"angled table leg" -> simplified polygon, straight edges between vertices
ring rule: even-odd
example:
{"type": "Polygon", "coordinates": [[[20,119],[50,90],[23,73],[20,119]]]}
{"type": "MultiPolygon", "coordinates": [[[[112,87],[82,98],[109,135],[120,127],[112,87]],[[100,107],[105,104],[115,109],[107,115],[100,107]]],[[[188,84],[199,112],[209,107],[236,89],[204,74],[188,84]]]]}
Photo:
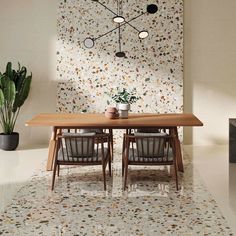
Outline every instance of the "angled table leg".
{"type": "Polygon", "coordinates": [[[174,127],[170,129],[172,134],[175,136],[175,143],[176,155],[178,170],[182,172],[184,172],[183,162],[182,158],[181,145],[179,140],[177,127],[174,127]]]}
{"type": "Polygon", "coordinates": [[[56,127],[53,127],[52,130],[51,138],[49,144],[48,157],[46,169],[47,171],[51,171],[53,167],[53,162],[55,154],[56,143],[56,139],[58,130],[56,127]]]}

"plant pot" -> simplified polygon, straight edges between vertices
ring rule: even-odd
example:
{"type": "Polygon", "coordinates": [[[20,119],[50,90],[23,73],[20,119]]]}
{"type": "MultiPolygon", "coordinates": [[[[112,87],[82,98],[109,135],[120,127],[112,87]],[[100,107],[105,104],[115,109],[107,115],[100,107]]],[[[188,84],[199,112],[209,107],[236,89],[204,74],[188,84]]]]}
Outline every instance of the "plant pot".
{"type": "Polygon", "coordinates": [[[117,104],[117,107],[119,111],[119,117],[123,119],[127,119],[128,117],[128,112],[130,108],[130,104],[117,104]]]}
{"type": "Polygon", "coordinates": [[[1,133],[0,136],[0,148],[3,150],[9,151],[14,150],[18,147],[19,141],[19,133],[15,132],[11,133],[13,134],[7,134],[1,133]]]}

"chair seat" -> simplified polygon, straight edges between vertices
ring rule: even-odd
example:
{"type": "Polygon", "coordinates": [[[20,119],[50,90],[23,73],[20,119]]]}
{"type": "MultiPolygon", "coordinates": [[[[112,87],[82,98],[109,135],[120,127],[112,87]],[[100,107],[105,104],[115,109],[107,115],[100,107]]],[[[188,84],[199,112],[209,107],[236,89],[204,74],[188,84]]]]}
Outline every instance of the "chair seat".
{"type": "MultiPolygon", "coordinates": [[[[63,153],[61,147],[58,153],[58,158],[56,159],[60,162],[71,162],[75,163],[94,162],[101,162],[102,160],[102,149],[94,150],[94,156],[89,157],[85,157],[77,156],[79,157],[74,156],[74,157],[66,155],[65,156],[66,150],[67,149],[63,148],[63,153]],[[64,152],[64,156],[63,158],[63,154],[64,152]]],[[[107,155],[108,153],[108,148],[104,148],[104,154],[105,160],[107,159],[109,155],[107,155]]]]}
{"type": "Polygon", "coordinates": [[[167,156],[167,150],[164,150],[164,155],[160,157],[150,157],[146,156],[142,157],[138,157],[137,153],[137,149],[134,149],[130,148],[129,150],[129,154],[128,161],[132,163],[136,163],[134,162],[141,163],[139,162],[148,163],[157,163],[168,162],[172,163],[173,161],[173,153],[171,149],[169,150],[168,159],[167,156]]]}

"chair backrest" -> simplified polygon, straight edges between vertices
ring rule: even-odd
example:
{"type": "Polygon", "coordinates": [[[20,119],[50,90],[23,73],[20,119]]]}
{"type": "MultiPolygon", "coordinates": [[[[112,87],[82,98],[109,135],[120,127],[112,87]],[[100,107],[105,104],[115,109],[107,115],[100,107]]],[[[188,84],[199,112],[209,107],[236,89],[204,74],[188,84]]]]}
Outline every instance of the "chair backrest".
{"type": "Polygon", "coordinates": [[[92,133],[98,134],[102,134],[103,133],[103,129],[81,129],[80,128],[79,133],[83,133],[84,134],[94,132],[92,133]]]}
{"type": "Polygon", "coordinates": [[[136,133],[134,134],[137,148],[137,155],[141,157],[154,157],[161,156],[164,154],[165,148],[166,139],[164,138],[168,135],[164,133],[136,133]]]}
{"type": "Polygon", "coordinates": [[[99,162],[103,160],[101,159],[104,159],[106,155],[109,150],[109,145],[107,145],[108,142],[109,144],[109,135],[107,134],[102,134],[88,133],[84,134],[76,133],[65,133],[63,134],[58,136],[58,140],[57,144],[58,144],[57,160],[63,162],[85,162],[83,163],[90,162],[88,163],[95,162],[99,162]],[[107,148],[103,147],[106,142],[107,148]]]}
{"type": "Polygon", "coordinates": [[[102,129],[81,129],[75,128],[71,129],[71,128],[69,129],[63,129],[62,133],[78,133],[82,134],[91,133],[100,134],[104,133],[104,130],[102,129]]]}
{"type": "Polygon", "coordinates": [[[133,135],[125,135],[126,143],[126,148],[127,146],[126,153],[130,161],[141,162],[148,162],[152,163],[155,162],[159,163],[163,162],[164,163],[168,163],[173,162],[174,156],[174,146],[173,137],[174,136],[161,133],[136,133],[133,135]]]}
{"type": "Polygon", "coordinates": [[[64,145],[63,143],[62,147],[64,146],[66,150],[68,156],[77,157],[92,157],[94,154],[94,139],[95,133],[87,133],[83,135],[77,133],[71,134],[73,133],[66,133],[62,135],[64,139],[64,145]]]}
{"type": "Polygon", "coordinates": [[[136,132],[139,133],[160,133],[161,132],[160,128],[138,128],[136,132]]]}

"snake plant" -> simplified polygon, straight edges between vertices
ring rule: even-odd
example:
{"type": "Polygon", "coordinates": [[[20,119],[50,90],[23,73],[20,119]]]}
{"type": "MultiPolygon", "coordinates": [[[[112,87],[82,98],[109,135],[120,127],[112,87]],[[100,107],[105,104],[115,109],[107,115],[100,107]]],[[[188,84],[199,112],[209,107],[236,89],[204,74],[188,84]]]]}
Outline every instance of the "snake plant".
{"type": "Polygon", "coordinates": [[[13,133],[16,121],[21,107],[24,103],[28,96],[30,88],[32,77],[32,73],[27,76],[27,71],[26,67],[22,66],[18,63],[19,68],[16,70],[12,69],[12,63],[8,62],[6,67],[6,71],[2,74],[0,72],[0,123],[4,134],[9,134],[13,133]]]}

